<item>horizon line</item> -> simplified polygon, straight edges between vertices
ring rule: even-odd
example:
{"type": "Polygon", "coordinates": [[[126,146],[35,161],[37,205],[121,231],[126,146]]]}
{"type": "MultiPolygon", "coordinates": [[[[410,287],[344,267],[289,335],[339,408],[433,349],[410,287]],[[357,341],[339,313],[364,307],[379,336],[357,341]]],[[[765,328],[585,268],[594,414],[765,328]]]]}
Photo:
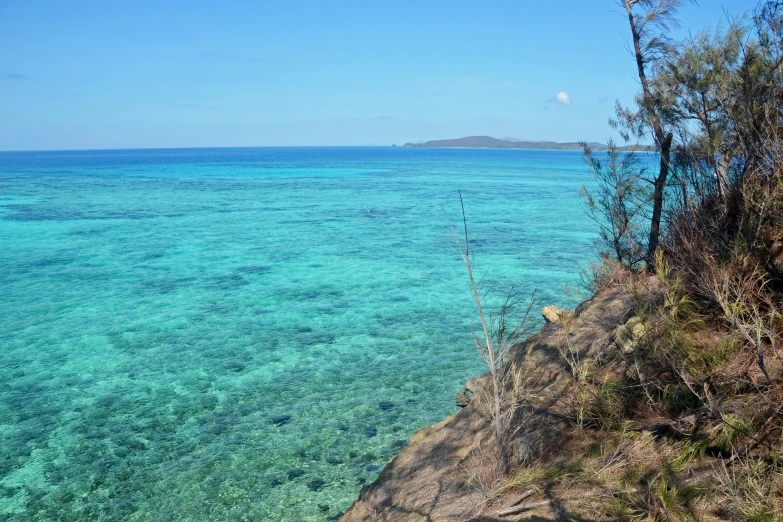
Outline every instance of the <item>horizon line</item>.
{"type": "MultiPolygon", "coordinates": [[[[191,146],[135,147],[117,147],[95,148],[62,148],[40,149],[0,149],[0,154],[5,153],[49,152],[99,152],[122,151],[188,150],[221,149],[250,149],[273,148],[388,148],[392,148],[394,144],[388,145],[254,145],[232,146],[191,146]]],[[[397,145],[397,147],[402,147],[402,145],[397,145]]]]}
{"type": "Polygon", "coordinates": [[[572,152],[576,150],[560,149],[510,148],[488,147],[413,147],[402,145],[391,144],[387,145],[271,145],[249,146],[195,146],[173,147],[138,147],[116,148],[96,148],[30,149],[0,149],[0,154],[15,153],[70,152],[107,152],[185,150],[210,150],[233,149],[251,149],[316,148],[397,148],[420,149],[471,149],[494,150],[533,150],[563,152],[572,152]]]}

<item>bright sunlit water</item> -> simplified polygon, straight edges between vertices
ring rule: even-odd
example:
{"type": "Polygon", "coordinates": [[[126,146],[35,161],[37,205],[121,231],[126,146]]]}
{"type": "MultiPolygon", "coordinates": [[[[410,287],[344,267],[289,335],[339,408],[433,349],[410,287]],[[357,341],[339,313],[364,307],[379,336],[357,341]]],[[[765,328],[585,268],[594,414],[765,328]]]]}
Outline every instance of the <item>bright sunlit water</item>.
{"type": "Polygon", "coordinates": [[[456,411],[453,398],[467,379],[485,371],[470,339],[478,326],[467,277],[438,201],[460,222],[458,189],[462,189],[477,269],[490,300],[495,302],[513,286],[525,296],[535,289],[542,304],[574,305],[578,297],[563,288],[578,282],[579,270],[591,259],[594,225],[586,218],[577,192],[590,178],[578,152],[383,148],[273,148],[82,152],[0,153],[0,520],[224,520],[319,521],[336,519],[416,430],[456,411]]]}

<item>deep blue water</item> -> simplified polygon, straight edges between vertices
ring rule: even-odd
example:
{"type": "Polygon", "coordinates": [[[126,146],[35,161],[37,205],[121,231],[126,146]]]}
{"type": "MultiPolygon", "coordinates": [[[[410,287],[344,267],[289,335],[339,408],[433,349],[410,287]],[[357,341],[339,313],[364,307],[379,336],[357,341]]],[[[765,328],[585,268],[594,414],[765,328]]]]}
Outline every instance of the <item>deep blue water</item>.
{"type": "Polygon", "coordinates": [[[356,148],[229,149],[0,153],[0,517],[4,520],[326,520],[338,516],[417,429],[454,412],[453,396],[469,378],[485,371],[470,339],[478,324],[467,278],[438,202],[459,220],[458,188],[463,193],[476,263],[489,303],[496,303],[513,286],[525,296],[535,289],[542,304],[574,305],[579,297],[567,291],[591,257],[594,232],[576,192],[590,179],[578,152],[457,149],[356,148]]]}

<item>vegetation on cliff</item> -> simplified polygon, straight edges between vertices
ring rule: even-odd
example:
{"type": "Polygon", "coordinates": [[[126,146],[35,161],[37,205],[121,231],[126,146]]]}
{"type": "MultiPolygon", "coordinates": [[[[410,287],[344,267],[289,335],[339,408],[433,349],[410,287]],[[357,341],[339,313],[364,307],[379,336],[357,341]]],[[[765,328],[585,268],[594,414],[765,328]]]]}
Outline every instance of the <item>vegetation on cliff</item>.
{"type": "Polygon", "coordinates": [[[733,20],[726,31],[702,32],[681,43],[667,37],[679,3],[675,0],[623,0],[642,88],[634,108],[618,107],[615,124],[626,137],[650,138],[661,160],[652,173],[611,145],[605,157],[586,146],[585,155],[599,188],[583,192],[590,212],[600,226],[601,263],[595,266],[585,283],[596,295],[572,312],[558,312],[539,333],[513,347],[497,369],[503,376],[504,393],[494,392],[492,374],[470,382],[459,400],[467,406],[453,417],[418,434],[347,513],[345,520],[493,520],[668,521],[720,520],[766,522],[783,521],[783,149],[782,117],[783,87],[783,1],[763,1],[749,20],[733,20]],[[492,418],[509,418],[500,437],[492,418]],[[498,467],[499,456],[509,461],[498,467]]]}

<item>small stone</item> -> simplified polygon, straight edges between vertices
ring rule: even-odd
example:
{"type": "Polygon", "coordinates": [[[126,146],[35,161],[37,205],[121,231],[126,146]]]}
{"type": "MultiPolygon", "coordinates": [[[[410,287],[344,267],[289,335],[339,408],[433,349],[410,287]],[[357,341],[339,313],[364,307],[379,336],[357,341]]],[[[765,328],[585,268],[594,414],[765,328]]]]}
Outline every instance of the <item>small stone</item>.
{"type": "Polygon", "coordinates": [[[482,391],[484,387],[481,378],[472,378],[466,382],[464,390],[455,396],[455,402],[458,407],[462,408],[466,407],[474,396],[482,391]]]}
{"type": "Polygon", "coordinates": [[[364,429],[364,435],[370,438],[375,437],[377,434],[377,428],[375,427],[368,427],[364,429]]]}
{"type": "Polygon", "coordinates": [[[330,510],[330,506],[327,504],[318,504],[318,508],[322,513],[326,513],[330,510]]]}
{"type": "Polygon", "coordinates": [[[362,456],[361,460],[368,463],[371,462],[378,460],[378,456],[372,453],[367,453],[362,456]]]}
{"type": "Polygon", "coordinates": [[[560,309],[554,305],[550,305],[542,308],[542,315],[547,323],[560,321],[562,316],[565,311],[560,309]]]}
{"type": "Polygon", "coordinates": [[[359,454],[355,451],[350,451],[349,454],[349,458],[356,458],[358,455],[359,454]]]}
{"type": "Polygon", "coordinates": [[[455,399],[455,403],[457,407],[464,408],[469,404],[472,397],[473,393],[468,390],[464,391],[456,394],[455,399]]]}
{"type": "Polygon", "coordinates": [[[387,411],[393,408],[394,407],[394,403],[388,401],[384,401],[379,403],[379,408],[383,411],[387,411]]]}
{"type": "Polygon", "coordinates": [[[280,415],[276,416],[271,419],[272,423],[276,425],[277,426],[281,426],[290,422],[292,418],[290,415],[280,415]]]}
{"type": "Polygon", "coordinates": [[[623,353],[628,354],[632,353],[636,348],[640,341],[645,337],[646,331],[644,324],[640,318],[635,316],[631,318],[624,324],[617,328],[615,335],[615,341],[618,347],[623,353]]]}
{"type": "Polygon", "coordinates": [[[396,449],[400,449],[408,445],[408,441],[404,439],[398,439],[392,443],[391,448],[396,449]]]}
{"type": "Polygon", "coordinates": [[[317,478],[312,480],[307,483],[307,487],[312,491],[317,491],[321,489],[325,483],[322,479],[317,478]]]}
{"type": "Polygon", "coordinates": [[[643,323],[640,322],[632,326],[631,332],[634,338],[638,340],[639,339],[640,339],[645,336],[646,331],[645,326],[643,323]]]}

